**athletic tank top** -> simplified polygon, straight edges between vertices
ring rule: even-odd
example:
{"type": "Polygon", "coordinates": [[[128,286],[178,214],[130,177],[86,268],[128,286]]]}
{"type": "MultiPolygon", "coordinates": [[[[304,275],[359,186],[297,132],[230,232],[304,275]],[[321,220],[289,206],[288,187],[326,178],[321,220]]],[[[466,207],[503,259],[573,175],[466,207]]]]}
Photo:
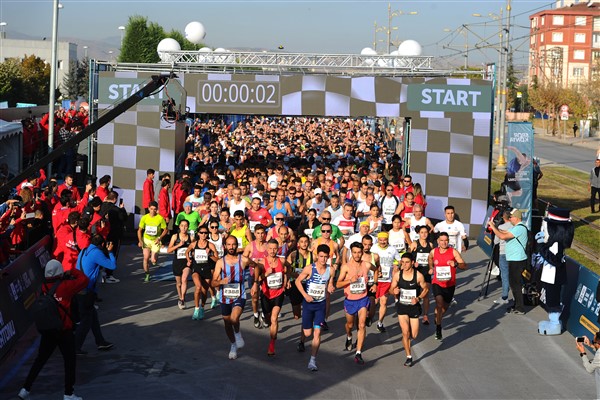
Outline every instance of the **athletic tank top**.
{"type": "Polygon", "coordinates": [[[224,256],[224,253],[223,240],[222,234],[218,234],[218,238],[213,240],[211,234],[209,234],[208,240],[209,242],[214,244],[217,251],[217,254],[219,258],[224,256]]]}
{"type": "Polygon", "coordinates": [[[410,220],[410,229],[409,236],[412,241],[414,241],[418,240],[419,236],[415,229],[418,226],[422,226],[426,225],[426,220],[428,219],[424,216],[423,216],[418,220],[417,221],[413,215],[410,220]]]}
{"type": "Polygon", "coordinates": [[[293,267],[296,274],[300,274],[304,268],[308,265],[314,264],[313,263],[313,255],[309,250],[308,254],[308,258],[305,259],[298,250],[296,252],[296,256],[292,266],[293,267]]]}
{"type": "Polygon", "coordinates": [[[330,277],[330,268],[327,266],[325,271],[322,275],[317,272],[316,264],[312,264],[312,270],[310,278],[307,279],[306,290],[307,294],[313,298],[313,303],[317,303],[325,301],[326,297],[327,288],[330,277]]]}
{"type": "Polygon", "coordinates": [[[319,215],[325,210],[326,204],[325,200],[323,198],[320,203],[317,203],[314,198],[311,201],[311,207],[308,208],[314,208],[317,212],[317,216],[321,216],[319,215]]]}
{"type": "Polygon", "coordinates": [[[192,255],[196,265],[202,267],[210,267],[214,268],[214,260],[209,257],[213,254],[209,247],[209,243],[207,240],[206,246],[202,248],[199,247],[199,241],[197,241],[192,255]]]}
{"type": "Polygon", "coordinates": [[[273,218],[279,213],[281,213],[285,216],[283,217],[287,217],[287,211],[285,207],[285,202],[284,202],[280,204],[280,208],[277,207],[278,203],[278,202],[276,199],[273,204],[273,207],[269,212],[273,218]]]}
{"type": "MultiPolygon", "coordinates": [[[[269,299],[273,299],[283,294],[285,288],[283,287],[284,279],[284,269],[282,264],[281,259],[277,258],[276,265],[274,268],[275,272],[267,276],[265,272],[265,276],[266,275],[261,284],[261,289],[264,295],[269,299]]],[[[264,260],[265,271],[268,271],[271,267],[268,263],[267,257],[264,260]]]]}
{"type": "Polygon", "coordinates": [[[241,255],[238,255],[237,262],[234,264],[227,264],[225,255],[222,259],[223,261],[223,269],[221,272],[221,279],[229,277],[229,283],[220,286],[221,302],[225,304],[232,304],[238,299],[245,299],[244,280],[244,272],[241,263],[241,255]]]}
{"type": "Polygon", "coordinates": [[[245,200],[242,198],[239,203],[236,204],[234,199],[232,198],[229,203],[229,207],[230,215],[234,216],[235,211],[239,210],[245,213],[246,207],[245,200]]]}
{"type": "Polygon", "coordinates": [[[432,283],[437,284],[441,287],[452,287],[456,285],[456,267],[451,267],[448,263],[455,260],[452,248],[448,248],[445,253],[441,253],[439,248],[434,248],[433,262],[434,266],[433,270],[432,283]]]}
{"type": "Polygon", "coordinates": [[[414,252],[415,254],[415,258],[416,264],[420,267],[429,267],[428,261],[428,257],[432,249],[431,245],[428,241],[425,246],[422,246],[419,240],[416,241],[417,244],[414,252]]]}
{"type": "Polygon", "coordinates": [[[236,237],[238,244],[238,248],[245,248],[248,244],[249,242],[246,236],[246,230],[248,229],[248,225],[245,225],[241,228],[237,228],[232,230],[230,234],[235,237],[236,237]]]}
{"type": "Polygon", "coordinates": [[[401,229],[398,231],[394,231],[393,229],[389,231],[388,232],[389,236],[389,240],[388,241],[390,246],[394,247],[400,254],[404,253],[406,251],[406,247],[404,231],[401,229]]]}
{"type": "Polygon", "coordinates": [[[284,243],[284,244],[280,246],[277,253],[277,257],[286,259],[289,249],[289,245],[286,243],[284,243]]]}
{"type": "Polygon", "coordinates": [[[412,271],[413,273],[412,279],[408,280],[404,280],[403,275],[403,271],[400,271],[397,286],[400,290],[399,299],[399,303],[407,305],[412,305],[412,297],[418,297],[421,293],[421,288],[417,281],[417,271],[413,269],[412,271]]]}
{"type": "MultiPolygon", "coordinates": [[[[186,251],[189,246],[191,242],[189,234],[187,240],[183,241],[184,245],[176,250],[173,256],[173,264],[180,266],[180,265],[187,264],[186,251]]],[[[179,233],[178,232],[176,241],[173,244],[177,245],[183,242],[182,241],[179,233]]]]}

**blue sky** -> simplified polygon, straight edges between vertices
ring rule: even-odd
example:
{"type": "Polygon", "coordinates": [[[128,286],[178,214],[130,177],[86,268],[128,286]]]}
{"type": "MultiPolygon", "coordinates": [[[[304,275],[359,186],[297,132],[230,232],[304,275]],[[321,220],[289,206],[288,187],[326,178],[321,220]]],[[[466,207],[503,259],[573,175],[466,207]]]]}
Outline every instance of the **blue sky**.
{"type": "MultiPolygon", "coordinates": [[[[118,43],[120,36],[118,26],[126,24],[130,15],[141,15],[163,26],[167,31],[174,28],[183,32],[187,22],[196,21],[203,23],[207,31],[206,42],[210,47],[276,49],[280,44],[289,52],[344,53],[359,53],[363,47],[372,47],[374,39],[374,22],[387,27],[388,1],[277,1],[127,0],[62,0],[59,28],[60,36],[85,40],[107,40],[118,43]]],[[[424,55],[439,56],[445,54],[447,61],[462,64],[464,54],[448,57],[452,53],[464,52],[466,42],[469,48],[469,64],[493,61],[497,58],[493,50],[479,51],[472,48],[481,40],[476,37],[489,38],[493,45],[497,42],[498,22],[491,19],[471,16],[476,13],[486,16],[490,13],[499,13],[507,1],[480,0],[420,0],[391,2],[391,10],[400,10],[407,13],[417,11],[417,15],[403,15],[393,18],[391,26],[399,28],[392,33],[392,40],[415,39],[424,46],[424,55]],[[464,23],[468,27],[469,34],[456,32],[464,23]]],[[[0,21],[7,23],[6,30],[8,37],[17,32],[35,37],[51,37],[52,17],[52,0],[0,0],[0,21]]],[[[512,31],[514,42],[516,64],[526,64],[527,33],[528,19],[529,14],[555,6],[553,1],[527,0],[512,1],[513,22],[516,26],[512,31]]],[[[377,34],[379,51],[387,48],[385,32],[377,34]]]]}

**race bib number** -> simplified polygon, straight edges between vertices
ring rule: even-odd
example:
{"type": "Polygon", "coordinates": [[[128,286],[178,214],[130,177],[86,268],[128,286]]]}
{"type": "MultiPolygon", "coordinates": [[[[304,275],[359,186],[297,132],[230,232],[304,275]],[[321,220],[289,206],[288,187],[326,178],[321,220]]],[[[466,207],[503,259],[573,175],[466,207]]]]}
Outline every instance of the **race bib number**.
{"type": "Polygon", "coordinates": [[[243,239],[238,237],[236,237],[238,244],[238,248],[242,248],[243,243],[243,239]]]}
{"type": "Polygon", "coordinates": [[[321,300],[325,298],[325,296],[326,284],[316,284],[318,283],[311,282],[308,287],[308,289],[307,294],[313,298],[315,300],[321,300]]]}
{"type": "Polygon", "coordinates": [[[451,267],[449,266],[439,266],[435,268],[435,276],[438,281],[449,281],[451,278],[451,267]]]}
{"type": "Polygon", "coordinates": [[[254,233],[255,227],[261,222],[259,221],[249,221],[249,227],[252,233],[253,231],[254,233]]]}
{"type": "Polygon", "coordinates": [[[204,249],[195,249],[194,256],[195,261],[198,263],[206,263],[208,260],[208,254],[206,250],[204,249]]]}
{"type": "Polygon", "coordinates": [[[179,248],[177,251],[176,255],[177,259],[186,259],[186,254],[187,248],[179,248]]]}
{"type": "Polygon", "coordinates": [[[391,269],[393,268],[389,267],[381,266],[381,280],[384,281],[389,281],[391,278],[391,269]]]}
{"type": "Polygon", "coordinates": [[[416,260],[417,264],[422,265],[426,265],[428,264],[428,260],[429,254],[427,253],[417,253],[416,260]]]}
{"type": "Polygon", "coordinates": [[[304,232],[304,234],[308,236],[309,238],[313,236],[312,235],[314,231],[314,229],[305,229],[304,232]]]}
{"type": "Polygon", "coordinates": [[[228,283],[230,284],[225,284],[223,288],[223,295],[225,298],[232,299],[236,299],[240,297],[241,295],[241,291],[240,284],[238,283],[228,283]]]}
{"type": "Polygon", "coordinates": [[[158,227],[156,226],[148,226],[148,224],[145,228],[145,231],[146,235],[151,236],[156,236],[158,233],[158,227]]]}
{"type": "Polygon", "coordinates": [[[404,252],[405,248],[405,242],[403,241],[401,242],[392,244],[392,247],[396,249],[399,252],[404,252]]]}
{"type": "Polygon", "coordinates": [[[400,303],[405,304],[407,305],[412,304],[412,298],[417,296],[416,292],[418,291],[415,289],[407,289],[401,288],[400,290],[399,301],[400,303]]]}
{"type": "Polygon", "coordinates": [[[359,277],[357,281],[353,283],[350,284],[350,293],[353,294],[361,294],[365,292],[366,290],[366,284],[364,280],[364,277],[359,277]]]}
{"type": "Polygon", "coordinates": [[[457,246],[457,241],[456,236],[450,236],[449,239],[449,247],[454,248],[458,247],[457,246]]]}
{"type": "Polygon", "coordinates": [[[266,277],[267,283],[268,288],[273,289],[278,289],[282,287],[283,283],[283,276],[282,272],[279,272],[271,274],[270,275],[266,277]]]}
{"type": "Polygon", "coordinates": [[[373,284],[374,282],[374,272],[371,270],[369,270],[368,273],[368,284],[373,284]]]}
{"type": "Polygon", "coordinates": [[[405,213],[404,216],[404,218],[411,218],[415,215],[412,213],[405,213]]]}

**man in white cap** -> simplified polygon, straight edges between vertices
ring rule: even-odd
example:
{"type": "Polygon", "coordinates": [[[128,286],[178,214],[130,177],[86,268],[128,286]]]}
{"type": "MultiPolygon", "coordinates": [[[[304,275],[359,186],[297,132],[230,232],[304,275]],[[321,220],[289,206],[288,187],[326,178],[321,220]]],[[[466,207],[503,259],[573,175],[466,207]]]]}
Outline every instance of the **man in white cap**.
{"type": "Polygon", "coordinates": [[[64,360],[65,378],[64,400],[82,400],[74,392],[76,360],[76,352],[75,337],[73,331],[73,324],[70,313],[72,299],[76,294],[87,286],[89,280],[82,272],[76,269],[64,272],[62,264],[56,260],[49,260],[45,268],[45,281],[42,286],[42,293],[54,292],[54,296],[59,305],[58,309],[63,325],[61,330],[41,331],[41,337],[39,350],[22,388],[18,394],[19,399],[28,400],[32,385],[43,367],[57,346],[60,350],[64,360]]]}
{"type": "Polygon", "coordinates": [[[317,216],[318,218],[321,214],[329,204],[329,202],[323,198],[323,192],[321,188],[315,188],[313,191],[314,197],[306,201],[306,208],[307,210],[311,209],[315,209],[317,212],[317,216]]]}

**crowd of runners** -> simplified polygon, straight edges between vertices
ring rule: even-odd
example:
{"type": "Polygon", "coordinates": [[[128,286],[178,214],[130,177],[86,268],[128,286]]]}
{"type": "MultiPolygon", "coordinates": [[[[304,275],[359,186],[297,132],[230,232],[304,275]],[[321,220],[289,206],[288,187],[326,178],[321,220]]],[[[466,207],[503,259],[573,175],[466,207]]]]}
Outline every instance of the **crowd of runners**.
{"type": "Polygon", "coordinates": [[[284,118],[253,117],[232,126],[216,120],[196,121],[190,126],[185,170],[174,177],[148,169],[141,208],[146,210],[139,223],[138,240],[143,252],[144,282],[152,282],[152,266],[161,258],[170,258],[176,282],[177,307],[187,309],[189,276],[193,282],[193,320],[203,320],[206,308],[220,308],[230,346],[229,358],[234,359],[245,344],[240,329],[240,318],[249,299],[255,328],[268,328],[270,339],[266,354],[275,356],[279,317],[287,296],[295,319],[300,320],[297,350],[303,353],[307,341],[312,337],[309,370],[318,371],[316,360],[322,331],[327,330],[331,296],[337,288],[343,290],[346,319],[345,350],[355,351],[355,363],[364,364],[362,353],[367,329],[373,322],[378,332],[386,332],[384,321],[390,305],[394,305],[407,357],[404,366],[412,366],[411,341],[417,337],[420,324],[429,325],[430,297],[433,301],[436,340],[443,340],[442,317],[453,301],[457,269],[466,269],[461,253],[468,248],[467,235],[452,206],[445,207],[445,220],[434,225],[426,216],[427,203],[420,185],[402,172],[401,159],[386,146],[387,134],[379,125],[358,119],[284,118]],[[154,186],[161,186],[157,197],[154,186]]]}

